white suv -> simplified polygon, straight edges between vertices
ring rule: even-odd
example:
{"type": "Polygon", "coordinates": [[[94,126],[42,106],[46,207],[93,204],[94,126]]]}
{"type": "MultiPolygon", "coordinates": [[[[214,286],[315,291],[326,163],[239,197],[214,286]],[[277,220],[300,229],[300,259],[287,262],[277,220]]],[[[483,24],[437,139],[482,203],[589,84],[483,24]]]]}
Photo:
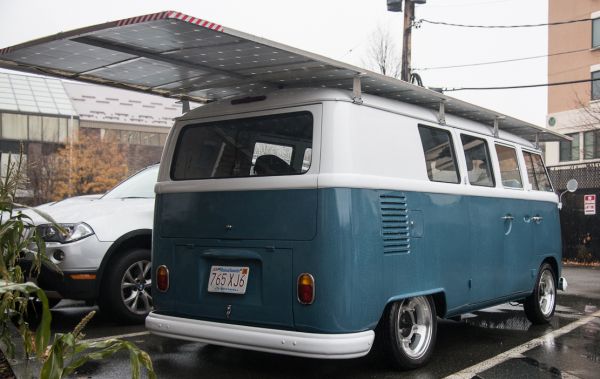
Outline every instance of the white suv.
{"type": "Polygon", "coordinates": [[[127,322],[142,322],[152,308],[151,285],[151,241],[154,205],[154,185],[157,179],[158,165],[153,165],[133,175],[103,195],[81,196],[39,206],[38,209],[48,214],[68,231],[67,235],[60,233],[46,220],[30,212],[26,212],[33,218],[37,228],[46,243],[46,255],[61,269],[62,274],[44,266],[37,283],[48,293],[49,298],[57,300],[61,298],[85,300],[89,303],[98,302],[102,311],[112,315],[117,320],[127,322]]]}

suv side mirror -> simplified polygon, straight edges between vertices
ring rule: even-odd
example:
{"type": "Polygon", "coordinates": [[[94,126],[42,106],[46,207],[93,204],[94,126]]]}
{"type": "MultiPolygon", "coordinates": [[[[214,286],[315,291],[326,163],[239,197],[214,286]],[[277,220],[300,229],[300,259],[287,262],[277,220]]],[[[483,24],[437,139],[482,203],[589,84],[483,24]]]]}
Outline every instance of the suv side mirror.
{"type": "Polygon", "coordinates": [[[570,179],[567,183],[567,189],[560,194],[559,199],[558,210],[562,209],[562,198],[564,194],[568,192],[572,193],[576,191],[578,187],[578,183],[576,179],[570,179]]]}

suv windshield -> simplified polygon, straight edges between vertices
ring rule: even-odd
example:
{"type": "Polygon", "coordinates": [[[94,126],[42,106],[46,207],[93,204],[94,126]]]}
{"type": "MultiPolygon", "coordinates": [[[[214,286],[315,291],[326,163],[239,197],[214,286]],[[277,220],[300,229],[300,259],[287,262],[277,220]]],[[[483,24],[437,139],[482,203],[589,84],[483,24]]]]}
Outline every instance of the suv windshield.
{"type": "Polygon", "coordinates": [[[311,113],[307,111],[297,112],[197,124],[185,126],[182,130],[178,141],[171,171],[172,179],[177,180],[263,176],[296,175],[305,173],[310,167],[312,156],[313,118],[311,113]]]}
{"type": "Polygon", "coordinates": [[[154,187],[157,180],[159,166],[155,165],[142,170],[122,182],[102,197],[105,199],[134,198],[155,198],[154,187]]]}

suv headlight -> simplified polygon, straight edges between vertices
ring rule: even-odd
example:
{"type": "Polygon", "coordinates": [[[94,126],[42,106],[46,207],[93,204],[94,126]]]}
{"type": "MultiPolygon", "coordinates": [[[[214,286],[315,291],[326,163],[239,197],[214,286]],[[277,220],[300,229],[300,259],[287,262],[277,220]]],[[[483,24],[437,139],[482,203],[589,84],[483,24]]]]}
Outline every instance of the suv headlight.
{"type": "Polygon", "coordinates": [[[42,239],[46,242],[52,242],[67,243],[77,241],[94,234],[93,229],[87,224],[82,222],[82,223],[71,224],[62,223],[58,224],[64,231],[58,230],[53,224],[45,224],[37,226],[37,230],[42,239]]]}

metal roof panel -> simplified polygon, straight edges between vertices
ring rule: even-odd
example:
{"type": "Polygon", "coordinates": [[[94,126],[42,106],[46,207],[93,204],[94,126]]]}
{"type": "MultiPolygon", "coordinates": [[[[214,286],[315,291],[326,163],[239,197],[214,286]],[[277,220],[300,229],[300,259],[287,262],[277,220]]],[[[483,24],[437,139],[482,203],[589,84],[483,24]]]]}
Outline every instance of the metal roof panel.
{"type": "Polygon", "coordinates": [[[437,110],[443,102],[446,112],[490,125],[499,120],[499,128],[514,133],[531,141],[546,141],[569,140],[566,136],[436,92],[318,55],[241,32],[204,20],[173,11],[165,11],[106,23],[59,34],[0,50],[0,67],[17,70],[40,73],[171,97],[206,102],[237,96],[251,95],[280,88],[296,88],[307,87],[353,89],[354,77],[360,77],[363,92],[437,110]]]}

